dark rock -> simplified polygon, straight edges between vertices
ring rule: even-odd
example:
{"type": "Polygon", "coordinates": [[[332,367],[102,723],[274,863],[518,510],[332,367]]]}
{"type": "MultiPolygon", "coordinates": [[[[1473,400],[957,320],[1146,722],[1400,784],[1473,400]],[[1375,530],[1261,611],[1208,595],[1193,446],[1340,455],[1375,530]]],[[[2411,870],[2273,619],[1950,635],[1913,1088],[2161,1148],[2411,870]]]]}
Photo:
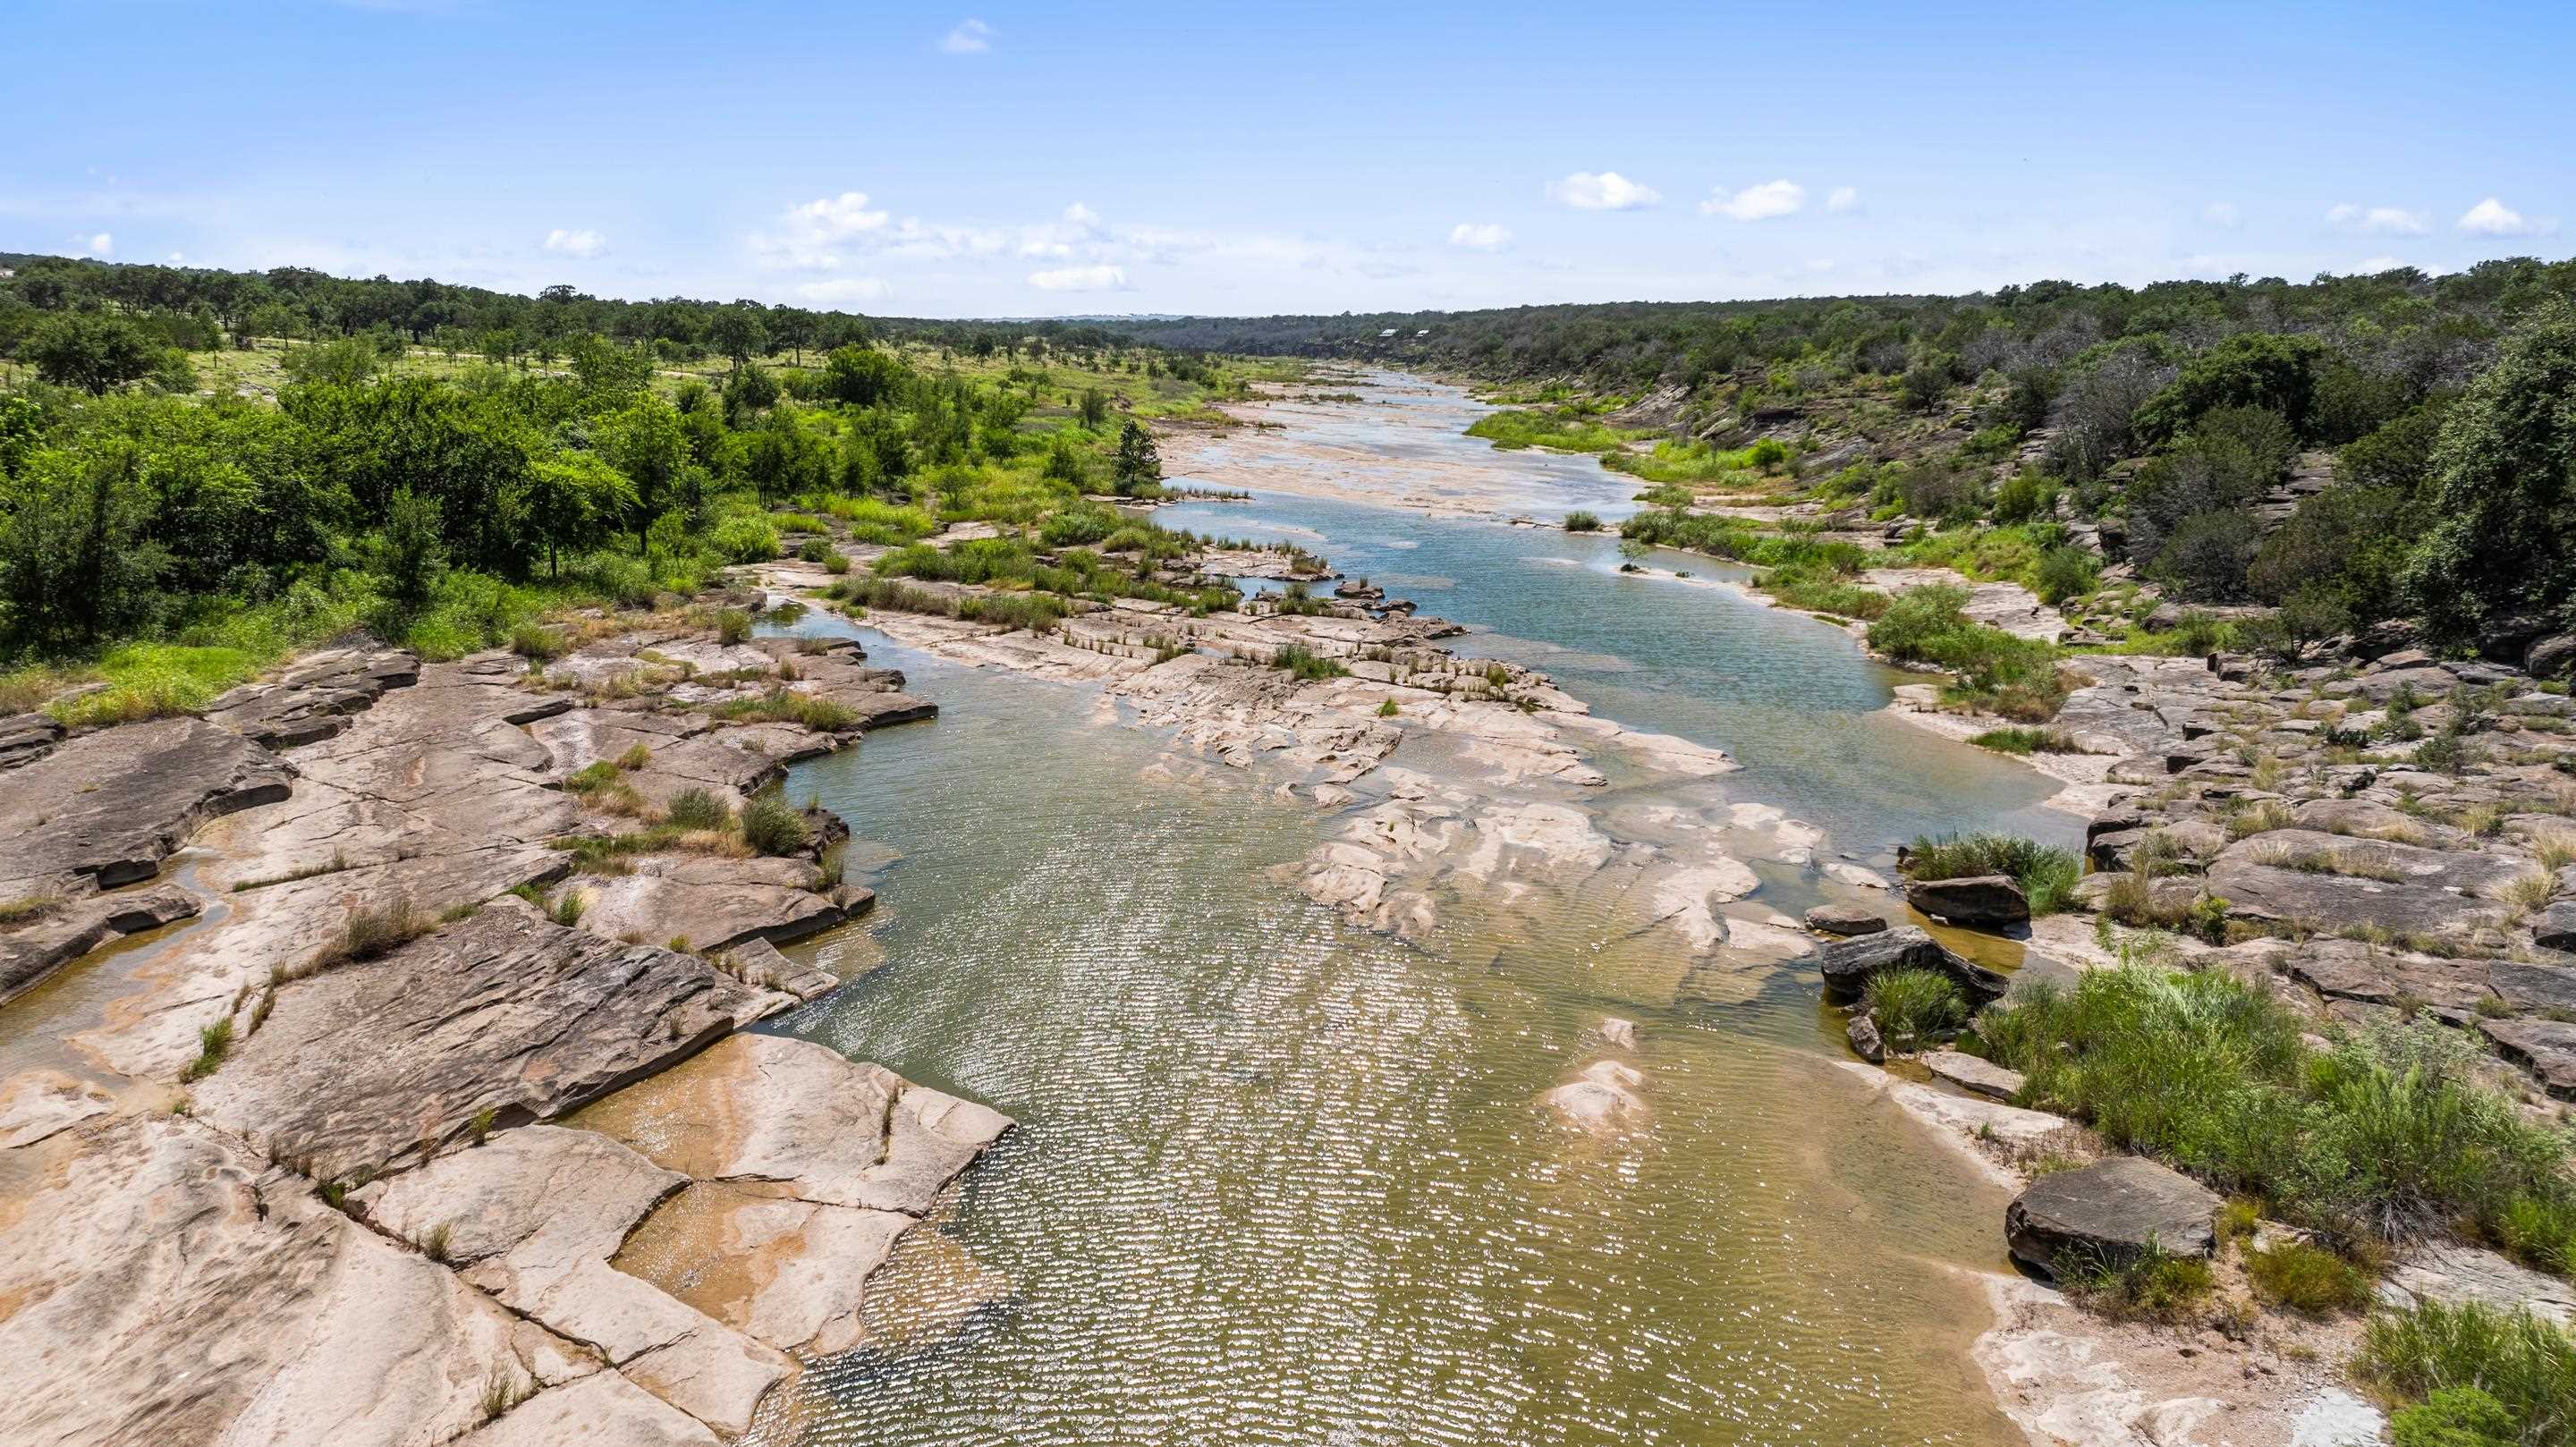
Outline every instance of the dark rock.
{"type": "Polygon", "coordinates": [[[2499,960],[2488,964],[2488,981],[2495,993],[2518,1010],[2529,1012],[2555,1010],[2576,1012],[2576,969],[2564,967],[2499,960]]]}
{"type": "Polygon", "coordinates": [[[2061,1254],[2074,1252],[2112,1263],[2132,1261],[2155,1249],[2173,1255],[2207,1255],[2215,1244],[2212,1223],[2219,1201],[2217,1195],[2184,1175],[2142,1157],[2119,1156],[2085,1167],[2042,1177],[2010,1204],[2006,1214],[2007,1244],[2014,1257],[2042,1271],[2052,1271],[2061,1254]]]}
{"type": "Polygon", "coordinates": [[[2576,901],[2562,900],[2550,905],[2537,916],[2534,923],[2535,942],[2541,947],[2561,951],[2576,951],[2576,901]]]}
{"type": "Polygon", "coordinates": [[[2511,663],[2522,659],[2537,641],[2552,634],[2549,617],[2537,614],[2516,614],[2488,621],[2480,630],[2478,645],[2481,657],[2494,662],[2511,663]]]}
{"type": "Polygon", "coordinates": [[[1826,904],[1809,909],[1804,917],[1807,928],[1820,933],[1845,937],[1881,932],[1889,926],[1886,919],[1877,913],[1856,905],[1840,904],[1826,904]]]}
{"type": "Polygon", "coordinates": [[[1957,924],[1990,925],[2021,923],[2031,918],[2028,902],[2018,882],[2008,876],[1996,875],[1908,882],[1907,902],[1922,913],[1957,924]]]}
{"type": "Polygon", "coordinates": [[[2554,679],[2566,673],[2576,662],[2576,634],[2558,634],[2542,638],[2529,645],[2522,658],[2523,670],[2536,679],[2554,679]]]}
{"type": "Polygon", "coordinates": [[[38,761],[0,773],[0,899],[55,894],[80,894],[148,879],[199,824],[225,813],[286,798],[292,773],[268,749],[196,718],[172,718],[103,729],[66,740],[38,761]]]}
{"type": "Polygon", "coordinates": [[[1847,1024],[1846,1031],[1851,1048],[1864,1059],[1874,1064],[1883,1063],[1886,1056],[1884,1043],[1873,1016],[1865,1011],[1852,1015],[1847,1024]]]}
{"type": "Polygon", "coordinates": [[[2480,1020],[2477,1027],[2494,1042],[2501,1054],[2536,1078],[2550,1096],[2563,1100],[2576,1100],[2576,1023],[2538,1019],[2480,1020]]]}
{"type": "Polygon", "coordinates": [[[416,656],[401,650],[371,651],[351,648],[330,650],[305,657],[273,681],[246,684],[217,697],[203,712],[208,720],[271,748],[282,749],[328,739],[348,727],[350,716],[369,708],[387,689],[412,686],[421,668],[416,656]]]}
{"type": "Polygon", "coordinates": [[[0,719],[0,770],[18,767],[42,757],[63,737],[65,730],[60,723],[42,713],[27,713],[0,719]]]}
{"type": "Polygon", "coordinates": [[[2204,881],[2207,893],[2226,899],[2230,918],[2328,928],[2349,924],[2371,924],[2399,933],[2442,934],[2476,922],[2485,913],[2474,902],[2441,888],[2314,873],[2228,859],[2213,867],[2204,881]]]}
{"type": "Polygon", "coordinates": [[[1974,1000],[1991,1000],[2002,995],[2009,982],[2005,976],[1977,965],[1946,949],[1918,926],[1896,926],[1881,932],[1828,943],[1820,952],[1820,964],[1827,992],[1837,998],[1856,998],[1871,976],[1886,970],[1917,968],[1941,971],[1959,982],[1974,1000]]]}

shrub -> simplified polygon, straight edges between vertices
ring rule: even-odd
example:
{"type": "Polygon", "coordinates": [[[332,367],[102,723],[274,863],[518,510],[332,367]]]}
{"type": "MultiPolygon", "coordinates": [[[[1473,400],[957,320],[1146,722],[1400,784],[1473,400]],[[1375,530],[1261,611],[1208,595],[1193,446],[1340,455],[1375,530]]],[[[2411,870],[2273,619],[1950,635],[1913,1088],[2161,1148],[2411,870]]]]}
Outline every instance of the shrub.
{"type": "Polygon", "coordinates": [[[2513,1414],[2488,1394],[2474,1387],[2453,1387],[2436,1391],[2427,1401],[2395,1412],[2389,1420],[2394,1447],[2512,1447],[2525,1436],[2513,1420],[2513,1414]]]}
{"type": "Polygon", "coordinates": [[[1973,745],[1997,751],[2023,755],[2038,753],[2082,754],[2089,752],[2066,730],[2011,727],[1981,733],[1967,740],[1973,745]]]}
{"type": "Polygon", "coordinates": [[[2249,1251],[2245,1258],[2246,1269],[2258,1294],[2266,1301],[2319,1315],[2339,1310],[2358,1311],[2370,1305],[2373,1283],[2369,1273],[2334,1252],[2304,1242],[2290,1241],[2268,1249],[2249,1251]]]}
{"type": "Polygon", "coordinates": [[[1278,649],[1269,661],[1271,666],[1288,672],[1301,682],[1317,681],[1350,675],[1348,668],[1334,660],[1317,655],[1303,645],[1291,643],[1278,649]]]}
{"type": "Polygon", "coordinates": [[[552,630],[534,625],[522,625],[512,630],[509,641],[511,651],[536,663],[551,661],[567,651],[567,646],[561,635],[552,630]]]}
{"type": "Polygon", "coordinates": [[[2094,591],[2099,582],[2100,564],[2096,557],[2085,550],[2071,546],[2059,546],[2044,551],[2038,564],[2034,590],[2043,601],[2053,606],[2094,591]]]}
{"type": "Polygon", "coordinates": [[[2081,861],[2072,851],[2017,837],[1994,834],[1962,836],[1918,837],[1910,844],[1904,869],[1914,879],[1928,881],[1990,875],[2011,876],[2021,887],[2033,914],[2047,914],[2063,909],[2083,871],[2081,861]]]}
{"type": "Polygon", "coordinates": [[[776,558],[780,553],[778,530],[768,517],[755,513],[739,512],[718,521],[706,536],[707,546],[719,556],[732,563],[758,562],[776,558]]]}
{"type": "Polygon", "coordinates": [[[681,791],[673,796],[666,807],[666,821],[677,828],[693,830],[721,829],[729,822],[728,811],[708,789],[693,787],[681,791]]]}
{"type": "Polygon", "coordinates": [[[1602,525],[1598,516],[1590,511],[1577,510],[1568,513],[1564,521],[1565,530],[1569,532],[1584,533],[1599,531],[1602,525]]]}
{"type": "Polygon", "coordinates": [[[2077,1250],[2067,1251],[2051,1264],[2051,1272],[2066,1294],[2084,1308],[2115,1318],[2177,1322],[2185,1319],[2214,1289],[2211,1265],[2201,1257],[2175,1254],[2152,1248],[2142,1253],[2124,1258],[2077,1250]]]}
{"type": "Polygon", "coordinates": [[[1871,976],[1863,988],[1865,1007],[1891,1045],[1908,1050],[1946,1035],[1966,1022],[1970,1010],[1964,994],[1956,982],[1938,970],[1910,969],[1885,970],[1871,976]]]}
{"type": "Polygon", "coordinates": [[[1988,700],[1999,711],[2031,723],[2053,716],[2067,691],[2056,670],[2054,647],[1969,621],[1963,610],[1970,596],[1964,588],[1934,584],[1899,595],[1869,629],[1869,646],[1898,661],[1921,663],[1958,673],[1963,688],[1988,700]]]}
{"type": "MultiPolygon", "coordinates": [[[[2427,1302],[2409,1309],[2377,1315],[2367,1326],[2354,1370],[2385,1390],[2407,1398],[2426,1399],[2464,1387],[2477,1390],[2503,1409],[2509,1422],[2502,1439],[2542,1447],[2562,1447],[2576,1440],[2576,1342],[2566,1331],[2523,1308],[2508,1312],[2473,1302],[2452,1306],[2427,1302]]],[[[2452,1397],[2453,1409],[2477,1406],[2452,1397]]]]}
{"type": "Polygon", "coordinates": [[[809,841],[805,821],[797,811],[775,795],[763,795],[748,802],[741,814],[741,830],[746,843],[760,854],[778,856],[791,855],[804,849],[809,841]]]}
{"type": "Polygon", "coordinates": [[[742,644],[750,638],[752,630],[752,618],[746,610],[735,608],[724,608],[716,614],[716,627],[720,643],[729,646],[742,644]]]}

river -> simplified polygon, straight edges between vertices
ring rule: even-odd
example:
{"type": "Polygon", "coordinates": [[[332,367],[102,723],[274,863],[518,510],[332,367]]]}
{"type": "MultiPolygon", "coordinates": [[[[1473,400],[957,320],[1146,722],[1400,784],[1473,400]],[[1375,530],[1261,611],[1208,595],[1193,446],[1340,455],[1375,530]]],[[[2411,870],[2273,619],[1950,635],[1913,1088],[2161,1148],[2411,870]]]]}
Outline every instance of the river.
{"type": "MultiPolygon", "coordinates": [[[[1092,690],[942,662],[861,630],[875,659],[907,670],[943,716],[798,767],[791,781],[900,856],[871,875],[885,899],[873,920],[818,947],[841,966],[884,964],[784,1027],[1009,1112],[1021,1127],[971,1175],[949,1235],[983,1271],[961,1272],[956,1252],[907,1247],[878,1294],[888,1302],[985,1301],[951,1330],[916,1331],[889,1306],[884,1344],[818,1366],[808,1412],[774,1438],[820,1444],[2001,1444],[2018,1441],[1967,1355],[1987,1316],[1979,1273],[2002,1270],[2001,1192],[1855,1078],[1810,964],[1714,984],[1662,939],[1617,935],[1581,907],[1454,912],[1414,944],[1358,929],[1273,876],[1312,847],[1327,823],[1260,777],[1173,758],[1167,738],[1110,721],[1092,690]],[[1650,1124],[1613,1140],[1566,1130],[1532,1103],[1598,1049],[1605,1014],[1635,1020],[1650,1124]]],[[[1826,854],[1875,863],[1913,833],[1999,827],[2063,840],[2081,826],[2040,806],[2050,786],[2025,769],[1879,716],[1896,675],[1830,628],[1716,585],[1724,566],[1672,554],[1657,563],[1695,578],[1621,576],[1610,540],[1353,500],[1474,492],[1493,513],[1626,512],[1633,485],[1584,459],[1497,453],[1458,432],[1481,408],[1453,389],[1379,376],[1369,404],[1276,409],[1282,430],[1244,430],[1195,450],[1177,480],[1252,490],[1253,502],[1170,507],[1157,520],[1211,534],[1290,538],[1474,631],[1459,649],[1530,664],[1620,722],[1727,748],[1746,766],[1724,788],[1826,828],[1826,854]]],[[[1761,899],[1791,914],[1818,895],[1813,871],[1765,865],[1761,899]]],[[[1615,775],[1594,806],[1615,812],[1652,790],[1615,775]]]]}

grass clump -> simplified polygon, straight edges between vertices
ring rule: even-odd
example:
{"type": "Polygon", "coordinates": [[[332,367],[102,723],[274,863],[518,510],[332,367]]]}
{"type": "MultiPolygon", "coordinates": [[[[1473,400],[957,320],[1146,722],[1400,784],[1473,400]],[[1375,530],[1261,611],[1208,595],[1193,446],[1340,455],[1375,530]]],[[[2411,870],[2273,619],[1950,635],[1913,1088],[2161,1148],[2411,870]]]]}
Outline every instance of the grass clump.
{"type": "Polygon", "coordinates": [[[728,646],[742,644],[751,637],[753,619],[747,611],[735,608],[727,608],[719,611],[716,616],[716,628],[720,643],[728,646]]]}
{"type": "Polygon", "coordinates": [[[1947,1035],[1966,1023],[1969,1015],[1969,1002],[1956,982],[1939,971],[1911,968],[1882,971],[1868,978],[1862,996],[1866,1007],[1890,1047],[1909,1051],[1947,1035]]]}
{"type": "Polygon", "coordinates": [[[1603,525],[1598,515],[1586,510],[1576,510],[1568,513],[1564,521],[1564,527],[1567,532],[1581,533],[1598,532],[1603,525]]]}
{"type": "Polygon", "coordinates": [[[2566,1176],[2568,1141],[2557,1131],[2526,1121],[2507,1098],[2481,1083],[2476,1046],[2432,1022],[2380,1026],[2320,1051],[2304,1043],[2305,1022],[2263,992],[2221,972],[2183,974],[2137,965],[2088,972],[2072,989],[2036,988],[1979,1016],[1979,1034],[1996,1061],[2026,1074],[2029,1104],[2071,1115],[2119,1146],[2162,1159],[2224,1190],[2260,1197],[2286,1220],[2314,1229],[2331,1244],[2401,1240],[2465,1224],[2539,1265],[2562,1270],[2576,1207],[2566,1176]]]}
{"type": "Polygon", "coordinates": [[[2123,1258],[2080,1249],[2063,1252],[2050,1270],[2064,1292],[2084,1308],[2116,1319],[2178,1322],[2187,1319],[2213,1293],[2214,1279],[2210,1263],[2199,1256],[2174,1254],[2152,1247],[2143,1253],[2123,1258]]]}
{"type": "Polygon", "coordinates": [[[1962,701],[2023,723],[2043,722],[2055,715],[2069,688],[2056,667],[2058,649],[1974,622],[1963,613],[1970,596],[1966,590],[1945,584],[1916,588],[1895,598],[1869,630],[1870,647],[1900,662],[1917,663],[1957,673],[1962,701]]]}
{"type": "Polygon", "coordinates": [[[2372,1276],[2367,1270],[2333,1251],[2301,1241],[2289,1241],[2272,1247],[2246,1252],[2245,1266],[2256,1292],[2265,1301],[2315,1315],[2364,1309],[2372,1300],[2372,1276]]]}
{"type": "Polygon", "coordinates": [[[775,795],[763,795],[749,801],[742,811],[740,823],[744,841],[758,853],[775,856],[792,855],[805,849],[809,838],[805,821],[794,808],[775,795]]]}
{"type": "Polygon", "coordinates": [[[2576,1342],[2565,1330],[2523,1308],[2507,1312],[2475,1302],[2451,1306],[2429,1303],[2380,1315],[2369,1322],[2355,1366],[2357,1374],[2395,1396],[2424,1403],[2433,1412],[2401,1411],[2400,1443],[2412,1435],[2421,1447],[2481,1447],[2488,1441],[2537,1447],[2565,1447],[2576,1442],[2576,1342]],[[2480,1435],[2450,1438],[2420,1435],[2427,1426],[2456,1425],[2466,1420],[2480,1435]]]}
{"type": "Polygon", "coordinates": [[[2088,752],[2069,731],[2050,728],[2008,727],[1978,734],[1967,741],[1973,745],[1991,750],[2019,755],[2038,753],[2083,754],[2088,752]]]}
{"type": "Polygon", "coordinates": [[[1270,666],[1286,671],[1302,683],[1349,676],[1349,669],[1338,662],[1315,653],[1303,645],[1292,643],[1281,647],[1270,657],[1270,666]]]}
{"type": "Polygon", "coordinates": [[[2019,837],[1996,834],[1977,834],[1962,836],[1919,837],[1910,844],[1905,864],[1906,873],[1916,880],[1929,881],[1992,875],[2010,876],[2019,884],[2034,916],[2052,913],[2065,908],[2082,873],[2082,862],[2072,851],[2019,837]]]}
{"type": "Polygon", "coordinates": [[[686,830],[709,830],[726,828],[731,821],[729,811],[709,790],[697,786],[679,791],[671,798],[665,808],[666,820],[671,826],[686,830]]]}
{"type": "Polygon", "coordinates": [[[764,721],[793,723],[821,732],[841,732],[857,727],[860,718],[854,710],[831,699],[782,687],[773,687],[759,695],[727,701],[712,709],[717,717],[736,722],[764,721]]]}
{"type": "Polygon", "coordinates": [[[62,901],[58,894],[46,893],[13,898],[0,902],[0,926],[16,925],[40,919],[58,907],[62,901]]]}
{"type": "Polygon", "coordinates": [[[214,1073],[223,1062],[233,1038],[234,1028],[230,1015],[200,1030],[201,1051],[181,1072],[182,1083],[192,1083],[214,1073]]]}
{"type": "Polygon", "coordinates": [[[1376,712],[1377,716],[1388,718],[1397,717],[1400,712],[1399,706],[1394,698],[1390,697],[1381,702],[1376,712]]]}

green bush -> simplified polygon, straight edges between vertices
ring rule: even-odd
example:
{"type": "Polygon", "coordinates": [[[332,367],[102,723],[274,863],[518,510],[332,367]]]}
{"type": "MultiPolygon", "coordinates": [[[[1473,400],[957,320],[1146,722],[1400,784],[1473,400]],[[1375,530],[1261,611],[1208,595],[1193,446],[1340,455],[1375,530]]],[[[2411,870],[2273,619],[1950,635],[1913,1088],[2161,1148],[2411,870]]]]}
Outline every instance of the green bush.
{"type": "Polygon", "coordinates": [[[2051,1265],[2051,1272],[2064,1292],[2084,1308],[2119,1319],[2181,1322],[2212,1294],[2215,1279],[2209,1262],[2201,1257],[2175,1254],[2151,1247],[2141,1254],[2118,1256],[2083,1250],[2064,1251],[2051,1265]]]}
{"type": "Polygon", "coordinates": [[[1576,510],[1568,513],[1564,521],[1565,531],[1581,533],[1599,531],[1602,525],[1598,516],[1590,511],[1576,510]]]}
{"type": "Polygon", "coordinates": [[[2045,603],[2055,607],[2070,599],[2091,593],[2099,584],[2100,562],[2092,553],[2080,548],[2062,545],[2045,550],[2038,564],[2034,590],[2045,603]]]}
{"type": "Polygon", "coordinates": [[[2303,1242],[2291,1241],[2266,1249],[2247,1252],[2245,1266],[2256,1291],[2265,1301],[2320,1315],[2335,1311],[2358,1311],[2370,1305],[2373,1283],[2370,1273],[2332,1251],[2303,1242]]]}
{"type": "Polygon", "coordinates": [[[2474,1387],[2455,1387],[2438,1390],[2425,1402],[2396,1411],[2389,1420],[2394,1447],[2514,1447],[2523,1438],[2511,1412],[2489,1395],[2474,1387]]]}
{"type": "Polygon", "coordinates": [[[729,608],[720,610],[715,617],[719,642],[728,646],[743,644],[751,637],[752,619],[748,612],[742,609],[729,608]]]}
{"type": "Polygon", "coordinates": [[[678,791],[666,805],[666,818],[670,824],[682,829],[698,830],[721,829],[729,822],[728,810],[708,789],[694,787],[678,791]]]}
{"type": "Polygon", "coordinates": [[[1870,977],[1862,990],[1865,1007],[1890,1046],[1910,1051],[1933,1041],[1965,1025],[1969,1012],[1968,1002],[1958,983],[1939,971],[1907,968],[1880,972],[1870,977]]]}
{"type": "Polygon", "coordinates": [[[804,819],[794,808],[775,795],[765,794],[748,801],[741,814],[741,829],[746,844],[763,855],[782,856],[798,853],[807,846],[809,838],[804,819]]]}
{"type": "Polygon", "coordinates": [[[1968,741],[1972,745],[1996,751],[2021,755],[2037,753],[2083,754],[2088,752],[2073,735],[2065,730],[2012,727],[1988,731],[1971,737],[1968,741]]]}
{"type": "MultiPolygon", "coordinates": [[[[2505,1430],[2488,1434],[2531,1447],[2565,1447],[2576,1442],[2576,1341],[2563,1329],[2523,1308],[2508,1312],[2473,1302],[2452,1306],[2427,1302],[2406,1310],[2379,1314],[2368,1323],[2355,1369],[2360,1376],[2401,1397],[2423,1400],[2468,1387],[2484,1395],[2505,1412],[2505,1430]]],[[[2481,1414],[2477,1403],[2454,1396],[2436,1415],[2477,1421],[2481,1414]]]]}
{"type": "Polygon", "coordinates": [[[2057,674],[2055,647],[1972,622],[1964,615],[1968,591],[1952,585],[1931,585],[1897,596],[1868,631],[1870,647],[1897,661],[1926,664],[1958,673],[1963,688],[1996,711],[2029,723],[2053,717],[2067,690],[2057,674]]]}
{"type": "Polygon", "coordinates": [[[732,563],[746,563],[776,559],[780,554],[778,529],[765,515],[749,512],[738,512],[718,521],[707,535],[708,545],[717,555],[732,563]]]}
{"type": "Polygon", "coordinates": [[[1288,672],[1301,681],[1314,681],[1349,676],[1349,669],[1336,661],[1314,653],[1303,645],[1291,643],[1275,651],[1270,661],[1271,666],[1288,672]]]}

